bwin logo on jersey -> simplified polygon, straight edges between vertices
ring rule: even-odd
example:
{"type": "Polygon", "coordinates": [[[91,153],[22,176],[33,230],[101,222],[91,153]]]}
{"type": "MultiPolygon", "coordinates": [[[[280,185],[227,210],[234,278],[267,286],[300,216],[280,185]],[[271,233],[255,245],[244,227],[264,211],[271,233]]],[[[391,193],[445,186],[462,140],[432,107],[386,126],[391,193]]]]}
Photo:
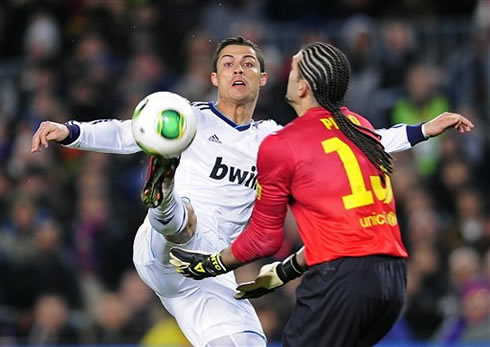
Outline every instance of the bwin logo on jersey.
{"type": "Polygon", "coordinates": [[[221,180],[228,176],[230,182],[244,185],[253,189],[255,189],[257,181],[256,169],[255,165],[251,167],[250,171],[246,171],[232,166],[229,166],[223,163],[223,157],[217,157],[213,168],[211,172],[210,177],[217,180],[221,180]]]}

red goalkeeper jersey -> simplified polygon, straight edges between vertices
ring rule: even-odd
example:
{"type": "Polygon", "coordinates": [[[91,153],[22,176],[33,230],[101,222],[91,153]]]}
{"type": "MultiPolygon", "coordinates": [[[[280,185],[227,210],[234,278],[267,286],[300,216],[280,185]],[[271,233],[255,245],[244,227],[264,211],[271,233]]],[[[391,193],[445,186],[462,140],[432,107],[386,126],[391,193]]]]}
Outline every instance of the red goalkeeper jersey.
{"type": "MultiPolygon", "coordinates": [[[[331,114],[322,107],[311,109],[275,134],[268,136],[260,146],[257,163],[258,175],[257,197],[250,224],[232,245],[233,254],[242,263],[275,253],[282,243],[284,218],[289,204],[296,219],[300,235],[305,245],[305,255],[308,266],[342,257],[355,257],[376,254],[383,254],[407,258],[407,253],[402,243],[395,208],[395,202],[389,176],[383,184],[375,167],[355,144],[340,131],[331,114]]],[[[373,130],[371,123],[344,107],[341,111],[354,123],[373,130]]]]}

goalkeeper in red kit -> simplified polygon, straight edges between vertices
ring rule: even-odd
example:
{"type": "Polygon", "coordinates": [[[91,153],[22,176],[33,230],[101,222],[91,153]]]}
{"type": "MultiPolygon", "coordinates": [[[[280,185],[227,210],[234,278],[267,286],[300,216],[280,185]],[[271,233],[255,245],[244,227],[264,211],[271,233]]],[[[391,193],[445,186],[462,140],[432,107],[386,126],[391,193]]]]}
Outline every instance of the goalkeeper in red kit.
{"type": "Polygon", "coordinates": [[[401,239],[390,178],[393,169],[391,157],[384,150],[371,124],[366,119],[342,106],[349,83],[351,66],[342,52],[329,44],[313,43],[300,50],[293,58],[288,82],[287,99],[299,117],[277,133],[268,136],[260,146],[257,163],[258,176],[257,197],[250,224],[229,248],[214,254],[206,254],[175,248],[171,250],[172,264],[184,275],[197,279],[219,275],[259,258],[274,254],[279,248],[283,239],[283,226],[288,204],[295,218],[305,248],[283,261],[264,266],[255,282],[239,286],[238,298],[248,298],[262,295],[305,273],[297,290],[295,308],[284,330],[283,339],[284,346],[370,346],[378,342],[391,328],[396,321],[404,305],[406,292],[406,263],[407,254],[401,239]]]}

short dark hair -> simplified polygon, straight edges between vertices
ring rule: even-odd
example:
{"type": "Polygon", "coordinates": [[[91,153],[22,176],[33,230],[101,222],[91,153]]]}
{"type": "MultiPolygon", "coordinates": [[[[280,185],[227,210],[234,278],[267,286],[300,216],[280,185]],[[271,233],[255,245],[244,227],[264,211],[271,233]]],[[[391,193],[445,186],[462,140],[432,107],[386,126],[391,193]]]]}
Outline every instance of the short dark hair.
{"type": "Polygon", "coordinates": [[[255,53],[260,65],[260,71],[263,72],[265,71],[265,66],[263,54],[257,44],[240,36],[228,38],[219,42],[214,53],[212,61],[213,66],[212,69],[213,72],[217,72],[217,62],[220,54],[223,49],[228,46],[233,45],[239,45],[251,47],[255,52],[255,53]]]}

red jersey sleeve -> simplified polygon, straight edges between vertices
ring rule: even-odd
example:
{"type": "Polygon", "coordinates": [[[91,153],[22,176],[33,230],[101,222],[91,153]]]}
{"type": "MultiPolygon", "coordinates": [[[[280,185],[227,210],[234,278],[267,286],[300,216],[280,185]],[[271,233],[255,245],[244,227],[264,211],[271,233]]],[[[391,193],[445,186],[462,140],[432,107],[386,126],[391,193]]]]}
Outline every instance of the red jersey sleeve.
{"type": "Polygon", "coordinates": [[[257,163],[258,176],[257,195],[255,204],[249,225],[232,244],[232,251],[236,259],[242,263],[246,263],[256,259],[276,253],[279,249],[283,240],[283,227],[290,195],[290,186],[293,172],[292,167],[294,162],[293,153],[287,143],[277,135],[269,135],[262,143],[259,149],[257,163]]]}

